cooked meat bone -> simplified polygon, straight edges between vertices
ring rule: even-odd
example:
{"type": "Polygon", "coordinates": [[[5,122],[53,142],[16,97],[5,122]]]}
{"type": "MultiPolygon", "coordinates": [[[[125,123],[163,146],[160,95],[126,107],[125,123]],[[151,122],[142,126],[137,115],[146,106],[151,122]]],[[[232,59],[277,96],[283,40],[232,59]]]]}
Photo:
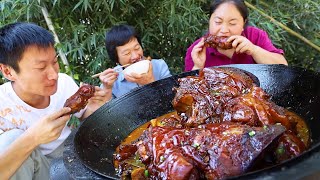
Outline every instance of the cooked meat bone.
{"type": "Polygon", "coordinates": [[[78,91],[65,101],[64,107],[70,107],[71,109],[70,115],[80,111],[82,109],[87,105],[89,99],[93,96],[95,91],[95,87],[91,85],[87,84],[83,84],[78,90],[78,91]]]}
{"type": "Polygon", "coordinates": [[[206,47],[211,47],[216,48],[218,47],[222,49],[231,49],[232,47],[232,42],[227,42],[228,37],[222,37],[209,34],[205,36],[204,37],[204,42],[206,47]]]}

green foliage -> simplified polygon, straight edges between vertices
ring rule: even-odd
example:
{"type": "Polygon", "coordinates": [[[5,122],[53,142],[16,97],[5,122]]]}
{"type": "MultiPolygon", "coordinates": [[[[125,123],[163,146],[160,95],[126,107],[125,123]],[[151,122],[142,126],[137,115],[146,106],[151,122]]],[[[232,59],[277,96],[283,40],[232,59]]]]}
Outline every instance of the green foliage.
{"type": "MultiPolygon", "coordinates": [[[[304,0],[291,0],[293,1],[277,0],[266,1],[258,0],[252,0],[247,2],[249,2],[267,14],[291,29],[309,40],[318,46],[320,46],[320,1],[304,0]]],[[[285,56],[289,63],[289,65],[297,66],[313,70],[320,71],[320,52],[306,44],[306,43],[282,29],[278,26],[274,24],[268,19],[261,17],[261,15],[250,9],[250,22],[256,26],[261,28],[267,31],[273,42],[276,46],[285,50],[285,56]]]]}
{"type": "MultiPolygon", "coordinates": [[[[67,55],[70,66],[65,68],[61,63],[61,71],[71,74],[78,82],[82,81],[92,83],[98,83],[97,79],[93,80],[90,75],[100,72],[107,68],[115,66],[109,59],[106,52],[104,43],[105,39],[105,32],[113,25],[122,23],[126,23],[134,26],[141,34],[145,55],[149,55],[154,58],[163,58],[167,63],[174,75],[183,71],[184,59],[187,47],[196,39],[202,35],[208,28],[208,12],[210,1],[206,0],[159,0],[155,1],[145,0],[73,0],[68,1],[58,0],[2,0],[0,3],[0,25],[18,21],[27,21],[34,22],[46,28],[47,26],[40,8],[45,6],[48,10],[61,43],[55,47],[63,50],[67,55]]],[[[260,0],[250,0],[249,2],[319,46],[320,29],[319,20],[319,2],[308,0],[293,0],[289,5],[287,0],[274,0],[265,2],[260,0]]],[[[250,10],[250,22],[254,25],[266,30],[275,44],[280,48],[284,49],[286,53],[286,57],[290,64],[312,69],[320,69],[319,52],[274,24],[253,10],[250,10]]]]}

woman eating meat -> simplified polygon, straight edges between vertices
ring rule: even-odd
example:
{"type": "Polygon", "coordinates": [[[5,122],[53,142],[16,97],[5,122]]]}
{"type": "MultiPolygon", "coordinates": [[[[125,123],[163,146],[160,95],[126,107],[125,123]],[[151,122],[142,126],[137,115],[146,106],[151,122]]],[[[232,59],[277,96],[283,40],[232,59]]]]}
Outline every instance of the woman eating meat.
{"type": "Polygon", "coordinates": [[[209,31],[207,35],[197,40],[188,48],[185,59],[185,71],[200,69],[206,67],[231,64],[283,64],[287,65],[283,50],[277,48],[273,45],[266,32],[260,29],[248,25],[248,10],[243,0],[214,0],[210,7],[209,31]]]}

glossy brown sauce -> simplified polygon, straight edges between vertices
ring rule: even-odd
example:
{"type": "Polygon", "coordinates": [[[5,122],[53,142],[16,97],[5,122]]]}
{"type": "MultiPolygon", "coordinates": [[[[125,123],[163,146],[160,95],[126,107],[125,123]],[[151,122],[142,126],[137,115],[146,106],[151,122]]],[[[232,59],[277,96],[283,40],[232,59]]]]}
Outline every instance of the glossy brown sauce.
{"type": "Polygon", "coordinates": [[[297,131],[297,135],[302,141],[306,146],[307,147],[309,147],[310,143],[310,134],[309,129],[304,119],[295,113],[291,111],[287,110],[286,111],[286,115],[288,118],[290,122],[295,122],[297,123],[296,127],[297,131]]]}
{"type": "MultiPolygon", "coordinates": [[[[286,112],[285,112],[288,117],[289,121],[292,121],[297,123],[297,136],[305,143],[306,147],[308,147],[310,143],[310,134],[309,129],[306,124],[304,119],[292,111],[286,110],[286,112]]],[[[156,118],[151,120],[137,128],[132,132],[129,135],[121,144],[130,144],[134,141],[135,141],[142,135],[143,131],[147,129],[151,124],[154,126],[161,120],[165,118],[168,118],[172,116],[178,116],[176,111],[175,111],[168,113],[156,118]]]]}
{"type": "Polygon", "coordinates": [[[278,106],[270,100],[270,96],[259,87],[254,85],[252,78],[248,77],[246,73],[236,69],[230,68],[225,69],[221,68],[214,69],[204,68],[196,78],[192,76],[179,79],[179,88],[175,88],[176,95],[172,102],[173,107],[176,111],[161,116],[151,120],[134,130],[123,142],[119,147],[114,157],[116,170],[118,168],[118,175],[122,178],[137,179],[149,177],[149,172],[153,178],[162,178],[173,177],[182,179],[195,178],[223,179],[229,176],[239,175],[246,172],[272,166],[299,155],[307,149],[310,143],[310,134],[309,129],[304,119],[295,113],[278,106]],[[154,128],[149,129],[150,125],[154,128]],[[119,167],[116,162],[119,161],[119,167]]]}
{"type": "Polygon", "coordinates": [[[168,113],[151,120],[144,124],[140,126],[130,133],[128,137],[121,143],[121,145],[126,144],[130,144],[134,141],[135,141],[142,135],[143,131],[147,129],[151,123],[154,126],[161,120],[165,118],[169,118],[171,116],[178,116],[176,111],[175,111],[168,113]]]}
{"type": "MultiPolygon", "coordinates": [[[[121,143],[116,149],[116,153],[119,153],[119,148],[121,145],[132,144],[132,142],[136,141],[149,126],[153,123],[156,123],[160,121],[161,119],[169,117],[173,115],[174,116],[178,116],[176,111],[169,113],[156,118],[157,119],[153,119],[140,126],[130,133],[127,138],[124,139],[121,143]]],[[[137,163],[136,162],[137,160],[133,157],[125,160],[131,164],[137,163]]],[[[119,161],[114,161],[114,167],[117,167],[119,166],[119,161]]],[[[139,167],[143,166],[143,164],[142,163],[139,167]]],[[[156,124],[152,124],[154,125],[156,124]]],[[[117,172],[117,168],[116,169],[117,172]]],[[[122,179],[124,179],[123,177],[122,179]]]]}
{"type": "Polygon", "coordinates": [[[125,138],[121,144],[122,145],[126,144],[130,144],[134,141],[135,141],[142,135],[143,131],[147,129],[151,123],[151,121],[148,121],[148,122],[140,126],[130,133],[128,137],[126,139],[125,138]]]}
{"type": "MultiPolygon", "coordinates": [[[[161,120],[169,118],[175,116],[173,117],[178,117],[177,113],[178,112],[174,111],[173,112],[165,114],[161,116],[151,120],[135,129],[134,131],[130,133],[128,137],[117,147],[116,152],[117,153],[119,153],[119,148],[121,145],[132,144],[132,143],[137,141],[138,139],[143,133],[150,125],[155,126],[164,126],[161,122],[161,120]]],[[[310,134],[309,129],[304,119],[292,111],[286,110],[285,113],[288,118],[290,122],[292,122],[296,123],[296,133],[297,137],[301,139],[301,140],[305,145],[308,148],[310,144],[310,134]]],[[[131,177],[124,175],[121,176],[121,179],[135,179],[146,176],[144,173],[148,170],[145,170],[145,165],[138,158],[134,157],[129,157],[131,158],[125,159],[126,163],[131,165],[136,171],[133,171],[135,175],[131,174],[131,177]]],[[[259,169],[273,165],[266,162],[264,163],[256,164],[253,168],[252,170],[257,169],[255,170],[259,169]]],[[[115,160],[114,163],[114,167],[116,167],[116,169],[117,173],[119,169],[117,167],[119,167],[119,161],[115,160]]]]}

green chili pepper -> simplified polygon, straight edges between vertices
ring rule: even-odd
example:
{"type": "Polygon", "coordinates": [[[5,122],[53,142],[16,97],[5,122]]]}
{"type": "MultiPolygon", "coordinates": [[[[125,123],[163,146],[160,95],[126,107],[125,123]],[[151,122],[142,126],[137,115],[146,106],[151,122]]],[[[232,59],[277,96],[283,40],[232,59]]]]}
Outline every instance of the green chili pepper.
{"type": "Polygon", "coordinates": [[[144,172],[144,176],[147,177],[149,177],[149,173],[148,170],[145,170],[144,172]]]}
{"type": "Polygon", "coordinates": [[[251,137],[255,135],[255,131],[250,131],[249,134],[250,138],[251,137]]]}

